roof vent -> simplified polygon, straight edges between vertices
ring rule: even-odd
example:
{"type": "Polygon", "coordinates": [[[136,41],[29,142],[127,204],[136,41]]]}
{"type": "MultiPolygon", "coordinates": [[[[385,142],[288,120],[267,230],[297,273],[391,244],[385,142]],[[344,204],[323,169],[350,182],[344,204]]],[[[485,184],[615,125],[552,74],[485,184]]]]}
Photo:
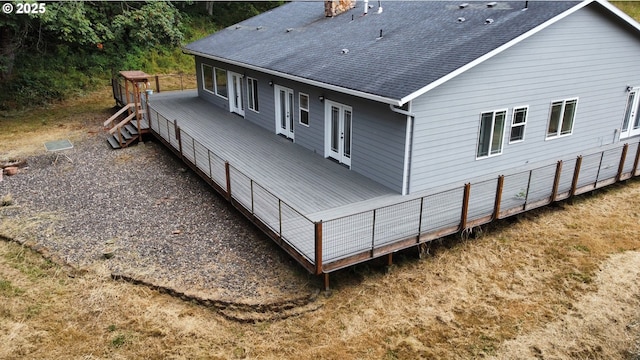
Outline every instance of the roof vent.
{"type": "Polygon", "coordinates": [[[461,23],[465,21],[466,19],[463,17],[459,17],[458,19],[457,17],[457,22],[461,23]]]}
{"type": "Polygon", "coordinates": [[[492,8],[496,6],[497,4],[497,2],[490,2],[486,4],[488,6],[486,7],[492,8]]]}
{"type": "Polygon", "coordinates": [[[460,8],[458,9],[463,9],[469,6],[469,3],[463,3],[458,6],[460,8]]]}
{"type": "Polygon", "coordinates": [[[494,19],[488,18],[485,20],[485,24],[492,24],[494,21],[494,19]]]}
{"type": "Polygon", "coordinates": [[[263,26],[258,26],[257,25],[256,30],[260,30],[263,29],[263,26]]]}
{"type": "Polygon", "coordinates": [[[286,31],[288,33],[293,31],[295,29],[291,28],[287,28],[286,31]]]}
{"type": "Polygon", "coordinates": [[[347,54],[349,51],[349,49],[345,48],[342,49],[342,54],[347,54]]]}
{"type": "Polygon", "coordinates": [[[236,25],[235,28],[236,29],[241,29],[241,26],[240,25],[236,25]]]}

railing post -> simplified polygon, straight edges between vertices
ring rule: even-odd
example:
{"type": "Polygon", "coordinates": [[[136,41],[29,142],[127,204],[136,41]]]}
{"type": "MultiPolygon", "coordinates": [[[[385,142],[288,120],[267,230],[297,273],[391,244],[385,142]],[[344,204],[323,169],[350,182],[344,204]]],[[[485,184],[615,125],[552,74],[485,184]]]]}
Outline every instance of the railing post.
{"type": "Polygon", "coordinates": [[[528,201],[528,197],[529,193],[533,170],[530,170],[529,176],[526,193],[525,196],[525,201],[522,210],[525,210],[528,201]]]}
{"type": "Polygon", "coordinates": [[[464,187],[463,203],[462,205],[461,220],[460,229],[461,231],[466,229],[467,225],[467,221],[468,211],[470,196],[471,183],[466,183],[464,187]]]}
{"type": "Polygon", "coordinates": [[[551,201],[554,202],[556,201],[558,193],[558,191],[560,180],[562,169],[562,164],[564,163],[560,159],[557,163],[553,186],[552,190],[551,201]]]}
{"type": "Polygon", "coordinates": [[[502,197],[504,182],[504,175],[499,175],[497,183],[496,196],[494,205],[494,209],[493,220],[499,219],[501,201],[502,197]]]}
{"type": "Polygon", "coordinates": [[[418,230],[417,239],[417,243],[421,242],[420,241],[421,232],[423,215],[424,197],[421,197],[420,207],[419,220],[418,230]]]}
{"type": "Polygon", "coordinates": [[[208,148],[207,150],[208,158],[209,176],[210,179],[213,180],[212,174],[211,157],[211,152],[208,148]]]}
{"type": "Polygon", "coordinates": [[[636,174],[640,161],[640,143],[638,143],[638,145],[635,158],[634,165],[633,167],[631,177],[636,176],[636,174]]]}
{"type": "MultiPolygon", "coordinates": [[[[322,221],[314,222],[314,229],[315,251],[315,270],[317,275],[322,274],[323,270],[323,257],[322,259],[323,251],[323,225],[322,221]]],[[[326,288],[328,284],[325,284],[326,288]]]]}
{"type": "Polygon", "coordinates": [[[226,182],[227,194],[227,198],[230,202],[232,198],[231,192],[231,188],[230,171],[230,165],[228,161],[225,161],[225,170],[226,182]]]}
{"type": "MultiPolygon", "coordinates": [[[[184,161],[184,157],[182,153],[182,145],[180,133],[180,129],[177,123],[177,119],[175,119],[174,122],[174,135],[176,139],[178,142],[178,149],[181,157],[184,161]]],[[[169,141],[170,143],[170,138],[169,141]]]]}
{"type": "Polygon", "coordinates": [[[616,182],[620,181],[621,178],[624,170],[624,167],[628,150],[629,144],[625,143],[623,147],[621,157],[617,174],[616,178],[616,182]]]}
{"type": "Polygon", "coordinates": [[[376,216],[376,209],[373,210],[372,227],[371,248],[371,257],[373,257],[373,253],[375,246],[375,234],[376,216]]]}
{"type": "Polygon", "coordinates": [[[279,233],[281,244],[282,242],[282,201],[279,197],[278,199],[278,207],[279,215],[278,213],[279,225],[279,233]]]}
{"type": "Polygon", "coordinates": [[[194,166],[197,168],[196,150],[195,145],[195,140],[192,136],[192,141],[193,157],[194,161],[193,162],[194,166]]]}
{"type": "Polygon", "coordinates": [[[600,174],[605,151],[602,151],[601,154],[601,158],[599,162],[598,171],[597,169],[596,177],[594,183],[594,189],[595,187],[596,189],[599,178],[599,176],[600,174]]]}
{"type": "Polygon", "coordinates": [[[571,189],[570,196],[574,196],[576,192],[581,166],[582,161],[582,157],[581,155],[577,157],[575,166],[574,171],[571,189]]]}
{"type": "Polygon", "coordinates": [[[157,75],[155,75],[156,88],[156,92],[159,93],[160,93],[160,89],[159,76],[157,75]]]}
{"type": "Polygon", "coordinates": [[[253,186],[254,188],[254,183],[253,179],[250,179],[250,185],[251,203],[251,213],[253,216],[254,212],[254,191],[253,186]]]}

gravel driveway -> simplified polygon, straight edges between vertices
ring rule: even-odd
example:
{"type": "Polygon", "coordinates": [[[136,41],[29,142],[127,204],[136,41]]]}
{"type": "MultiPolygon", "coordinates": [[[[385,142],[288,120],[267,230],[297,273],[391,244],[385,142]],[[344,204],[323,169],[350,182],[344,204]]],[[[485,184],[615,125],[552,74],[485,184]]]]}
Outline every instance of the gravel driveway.
{"type": "Polygon", "coordinates": [[[159,143],[151,141],[120,150],[111,150],[105,140],[105,134],[98,134],[75,144],[75,148],[64,153],[72,160],[60,156],[44,153],[27,159],[27,166],[14,176],[5,176],[0,185],[0,196],[11,194],[14,205],[0,208],[0,220],[23,224],[24,229],[16,237],[17,241],[30,240],[76,268],[106,267],[109,272],[202,298],[245,304],[262,304],[309,296],[319,287],[317,278],[309,274],[247,220],[203,181],[159,143]],[[115,248],[114,256],[106,260],[103,254],[111,248],[115,248]]]}

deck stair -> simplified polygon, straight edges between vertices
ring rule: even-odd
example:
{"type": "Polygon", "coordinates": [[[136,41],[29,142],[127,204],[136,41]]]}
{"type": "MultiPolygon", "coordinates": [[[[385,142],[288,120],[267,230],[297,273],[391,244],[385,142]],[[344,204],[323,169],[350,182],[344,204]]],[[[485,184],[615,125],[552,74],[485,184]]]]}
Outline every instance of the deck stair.
{"type": "Polygon", "coordinates": [[[137,112],[135,109],[135,105],[131,103],[126,105],[117,112],[111,117],[105,121],[104,126],[107,128],[113,125],[108,131],[109,135],[107,141],[113,149],[118,149],[126,147],[140,139],[142,134],[148,132],[148,126],[144,119],[138,120],[136,114],[140,117],[146,112],[138,106],[137,112]],[[123,117],[127,112],[128,110],[129,114],[114,125],[113,123],[123,117]]]}

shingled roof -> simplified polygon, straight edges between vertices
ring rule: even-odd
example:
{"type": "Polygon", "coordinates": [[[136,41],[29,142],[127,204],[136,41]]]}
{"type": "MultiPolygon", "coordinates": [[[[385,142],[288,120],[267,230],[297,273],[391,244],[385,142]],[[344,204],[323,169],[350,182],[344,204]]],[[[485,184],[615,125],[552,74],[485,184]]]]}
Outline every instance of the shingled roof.
{"type": "Polygon", "coordinates": [[[371,1],[374,8],[364,15],[363,1],[358,1],[356,7],[335,17],[325,17],[323,1],[308,2],[292,2],[217,32],[212,35],[185,46],[185,52],[242,66],[332,89],[392,104],[401,105],[452,76],[495,54],[590,2],[564,1],[499,1],[488,7],[487,2],[468,2],[467,7],[452,1],[382,1],[383,12],[377,13],[377,2],[371,1]]]}

